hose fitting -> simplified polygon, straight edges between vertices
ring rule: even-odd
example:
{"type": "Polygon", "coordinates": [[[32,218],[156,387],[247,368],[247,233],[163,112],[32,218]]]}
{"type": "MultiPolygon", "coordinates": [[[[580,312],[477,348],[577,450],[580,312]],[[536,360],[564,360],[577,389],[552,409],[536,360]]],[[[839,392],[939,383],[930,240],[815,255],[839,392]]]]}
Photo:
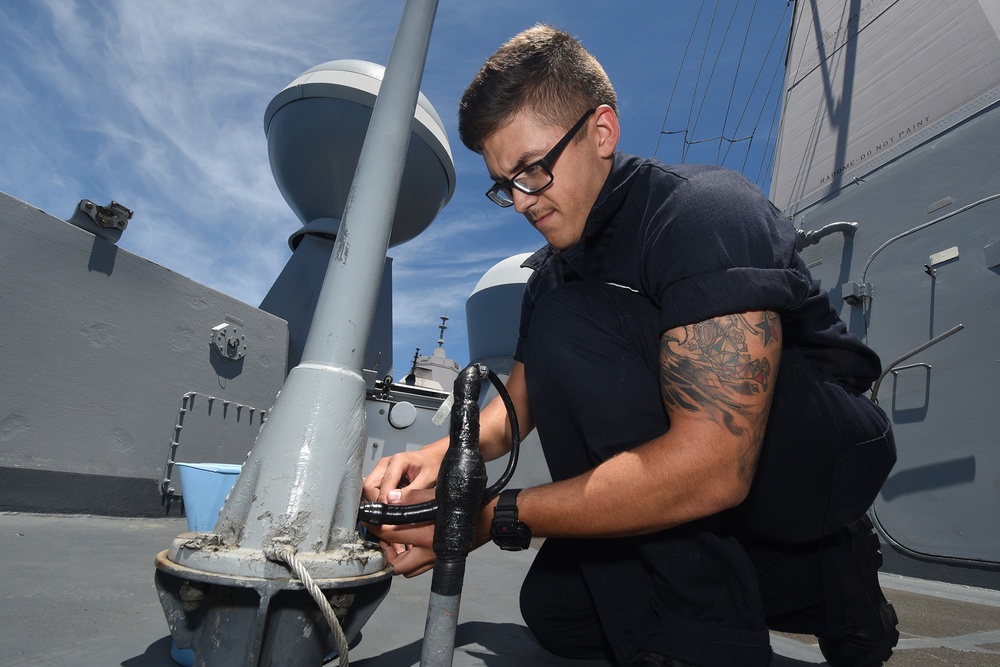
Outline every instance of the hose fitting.
{"type": "Polygon", "coordinates": [[[455,405],[452,411],[449,447],[439,472],[437,497],[433,500],[411,505],[390,505],[383,503],[362,503],[359,508],[358,521],[372,525],[402,525],[431,521],[437,519],[439,503],[445,485],[443,481],[446,477],[450,466],[458,466],[463,474],[473,474],[474,461],[469,460],[469,452],[461,449],[473,441],[475,452],[479,454],[479,412],[478,403],[481,381],[488,378],[497,391],[506,408],[511,429],[512,441],[507,467],[497,482],[492,485],[480,494],[476,510],[498,494],[509,482],[516,467],[519,452],[520,438],[516,412],[513,403],[500,378],[483,364],[476,363],[466,367],[456,379],[454,387],[455,405]]]}

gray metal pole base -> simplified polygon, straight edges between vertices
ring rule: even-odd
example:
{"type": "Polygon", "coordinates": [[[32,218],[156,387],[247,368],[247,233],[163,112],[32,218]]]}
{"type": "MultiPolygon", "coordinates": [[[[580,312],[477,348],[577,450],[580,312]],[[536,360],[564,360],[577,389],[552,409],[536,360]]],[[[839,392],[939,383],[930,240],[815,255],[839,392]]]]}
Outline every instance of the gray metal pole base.
{"type": "MultiPolygon", "coordinates": [[[[336,649],[332,634],[319,608],[297,579],[220,575],[186,567],[171,561],[166,550],[157,555],[155,583],[175,647],[194,651],[197,665],[211,665],[215,667],[320,667],[336,649]]],[[[354,639],[388,592],[391,584],[391,566],[376,573],[355,577],[314,580],[334,607],[349,644],[354,639]]],[[[192,538],[209,537],[207,533],[187,533],[192,538]]]]}

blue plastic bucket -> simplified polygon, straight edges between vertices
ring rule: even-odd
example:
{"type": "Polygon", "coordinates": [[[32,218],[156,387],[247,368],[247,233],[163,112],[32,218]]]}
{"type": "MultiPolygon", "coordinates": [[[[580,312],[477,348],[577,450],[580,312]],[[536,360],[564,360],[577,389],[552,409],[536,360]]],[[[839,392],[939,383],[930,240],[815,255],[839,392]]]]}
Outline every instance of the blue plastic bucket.
{"type": "Polygon", "coordinates": [[[189,649],[183,649],[179,648],[171,641],[170,654],[171,658],[177,663],[183,667],[193,667],[195,658],[195,654],[193,650],[189,649]]]}
{"type": "Polygon", "coordinates": [[[196,532],[212,531],[226,500],[241,470],[241,465],[210,463],[178,463],[184,506],[189,531],[196,532]]]}
{"type": "MultiPolygon", "coordinates": [[[[177,462],[177,466],[179,471],[185,512],[189,532],[204,532],[213,530],[226,499],[241,472],[241,466],[233,464],[201,463],[185,463],[177,462]]],[[[192,667],[195,655],[192,650],[179,648],[171,641],[170,654],[174,661],[185,667],[192,667]]]]}

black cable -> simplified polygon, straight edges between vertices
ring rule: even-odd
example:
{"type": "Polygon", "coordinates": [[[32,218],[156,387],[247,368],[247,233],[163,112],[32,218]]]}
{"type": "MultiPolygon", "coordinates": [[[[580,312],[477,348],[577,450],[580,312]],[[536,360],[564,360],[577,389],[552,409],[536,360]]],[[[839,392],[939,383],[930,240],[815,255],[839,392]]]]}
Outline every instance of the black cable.
{"type": "Polygon", "coordinates": [[[500,379],[495,373],[484,366],[490,381],[496,389],[506,408],[511,429],[511,448],[506,469],[496,483],[486,489],[483,500],[483,505],[502,491],[509,482],[516,468],[519,452],[520,439],[519,428],[516,411],[508,392],[500,379]]]}
{"type": "MultiPolygon", "coordinates": [[[[410,505],[391,505],[384,503],[362,503],[359,508],[358,521],[374,525],[401,525],[433,521],[437,516],[439,503],[436,499],[410,505]]],[[[508,392],[499,377],[484,365],[476,364],[480,369],[480,373],[486,377],[496,389],[506,409],[511,429],[511,448],[506,469],[497,482],[485,490],[482,502],[483,506],[501,491],[509,482],[515,470],[519,453],[520,437],[516,411],[508,392]]],[[[456,445],[456,434],[452,434],[449,448],[456,445]]]]}

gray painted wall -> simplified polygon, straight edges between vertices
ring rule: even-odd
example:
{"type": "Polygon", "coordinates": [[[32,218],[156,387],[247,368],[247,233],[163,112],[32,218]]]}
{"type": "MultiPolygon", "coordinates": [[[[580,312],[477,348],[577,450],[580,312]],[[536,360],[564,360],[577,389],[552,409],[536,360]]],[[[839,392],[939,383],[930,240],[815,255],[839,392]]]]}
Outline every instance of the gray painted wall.
{"type": "MultiPolygon", "coordinates": [[[[32,473],[66,473],[61,476],[36,479],[61,482],[41,485],[46,494],[58,493],[62,482],[75,494],[91,492],[96,496],[122,492],[103,488],[117,480],[138,480],[146,502],[158,499],[172,442],[179,442],[178,460],[242,463],[259,429],[263,411],[269,410],[285,376],[288,344],[285,321],[195,282],[6,195],[0,194],[0,271],[0,471],[18,480],[35,479],[32,473]],[[246,355],[239,360],[224,358],[210,347],[213,327],[228,321],[245,337],[246,355]],[[180,411],[187,393],[197,392],[186,424],[180,411]]],[[[0,509],[9,505],[15,492],[10,485],[0,485],[0,509]]]]}
{"type": "Polygon", "coordinates": [[[869,282],[874,296],[867,304],[850,305],[836,295],[842,318],[881,356],[884,366],[960,323],[966,328],[907,360],[883,380],[877,399],[894,424],[899,459],[875,504],[875,513],[887,535],[905,548],[923,555],[1000,563],[997,518],[1000,514],[1000,412],[998,408],[999,365],[996,334],[1000,328],[1000,200],[989,201],[960,213],[961,208],[1000,193],[1000,107],[995,106],[866,176],[864,180],[796,215],[795,226],[812,230],[839,219],[859,222],[858,232],[846,239],[836,233],[801,253],[824,288],[840,296],[846,283],[869,282]],[[954,248],[953,258],[936,264],[931,256],[954,248]],[[883,242],[911,230],[917,230],[892,242],[866,265],[883,242]],[[956,215],[921,229],[915,229],[950,213],[956,215]]]}

